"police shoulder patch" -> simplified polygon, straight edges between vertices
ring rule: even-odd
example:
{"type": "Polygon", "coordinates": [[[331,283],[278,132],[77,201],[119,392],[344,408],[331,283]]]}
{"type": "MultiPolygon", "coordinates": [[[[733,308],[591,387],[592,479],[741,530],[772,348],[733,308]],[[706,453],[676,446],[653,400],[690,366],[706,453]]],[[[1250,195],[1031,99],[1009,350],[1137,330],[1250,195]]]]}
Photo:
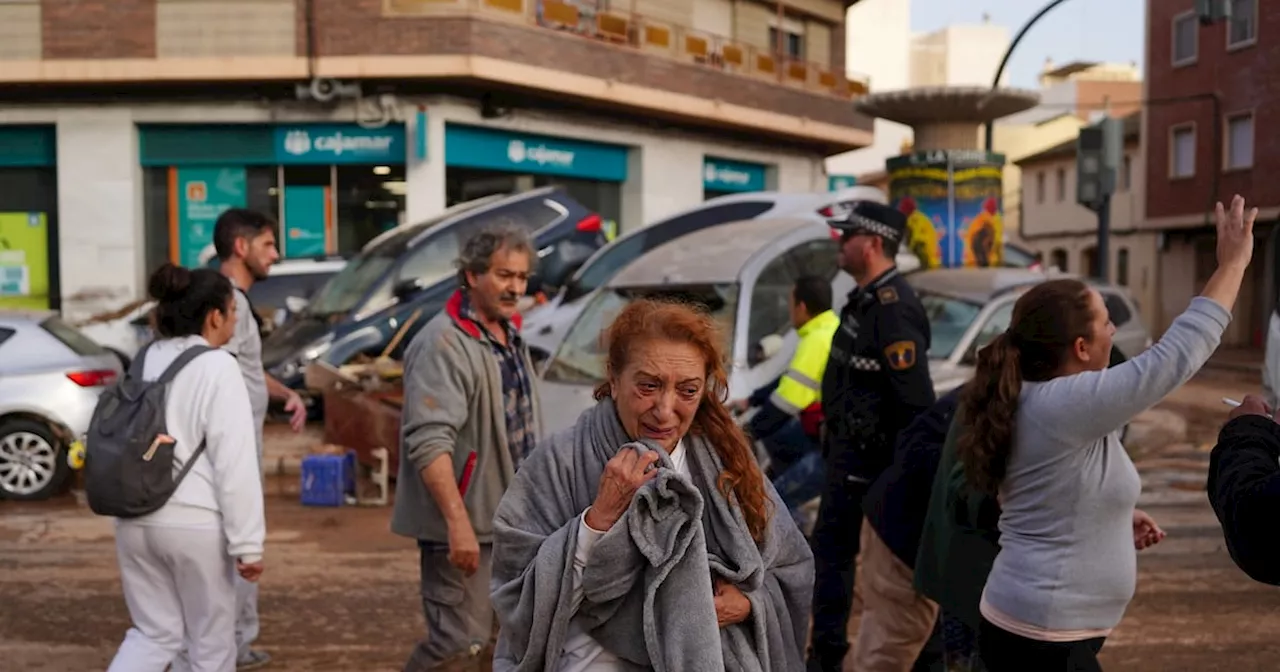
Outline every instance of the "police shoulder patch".
{"type": "Polygon", "coordinates": [[[900,299],[895,288],[891,286],[886,286],[881,288],[877,292],[877,297],[882,305],[895,303],[900,299]]]}
{"type": "Polygon", "coordinates": [[[906,340],[893,342],[883,350],[888,364],[891,369],[897,371],[902,371],[910,369],[916,362],[916,345],[914,341],[906,340]]]}

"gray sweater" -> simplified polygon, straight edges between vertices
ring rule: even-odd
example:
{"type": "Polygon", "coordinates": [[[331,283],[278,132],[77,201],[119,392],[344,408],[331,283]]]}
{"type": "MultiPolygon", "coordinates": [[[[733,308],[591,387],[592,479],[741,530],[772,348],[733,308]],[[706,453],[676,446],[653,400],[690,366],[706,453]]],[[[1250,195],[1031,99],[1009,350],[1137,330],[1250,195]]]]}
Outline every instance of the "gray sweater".
{"type": "Polygon", "coordinates": [[[985,585],[984,602],[1022,623],[1056,631],[1112,628],[1119,623],[1136,587],[1136,557],[1132,529],[1132,515],[1142,488],[1139,475],[1119,440],[1118,432],[1133,416],[1154,405],[1193,376],[1214,352],[1231,317],[1229,311],[1211,300],[1198,296],[1152,348],[1115,368],[1057,378],[1043,383],[1024,382],[1020,396],[1013,450],[1001,488],[1000,550],[985,585]]]}

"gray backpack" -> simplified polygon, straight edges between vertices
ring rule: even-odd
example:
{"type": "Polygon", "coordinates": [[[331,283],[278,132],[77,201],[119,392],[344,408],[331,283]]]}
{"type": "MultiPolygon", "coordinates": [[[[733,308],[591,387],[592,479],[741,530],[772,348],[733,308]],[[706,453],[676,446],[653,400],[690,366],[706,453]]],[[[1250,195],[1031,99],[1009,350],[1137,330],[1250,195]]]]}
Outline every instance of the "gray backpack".
{"type": "Polygon", "coordinates": [[[185,464],[178,463],[174,456],[175,442],[161,440],[167,436],[166,403],[172,380],[188,363],[213,348],[201,345],[186,349],[155,382],[142,380],[143,364],[151,343],[137,355],[125,375],[102,392],[92,417],[85,442],[84,480],[88,504],[96,514],[121,518],[135,518],[155,512],[167,502],[206,447],[203,440],[185,464]]]}

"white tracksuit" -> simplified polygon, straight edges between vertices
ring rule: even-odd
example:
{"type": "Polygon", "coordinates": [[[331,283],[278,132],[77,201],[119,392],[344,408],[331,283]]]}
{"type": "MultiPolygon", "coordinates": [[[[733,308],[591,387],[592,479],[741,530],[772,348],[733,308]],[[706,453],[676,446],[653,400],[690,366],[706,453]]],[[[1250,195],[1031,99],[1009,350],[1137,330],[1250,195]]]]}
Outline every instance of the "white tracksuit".
{"type": "MultiPolygon", "coordinates": [[[[166,408],[167,431],[176,439],[175,459],[187,461],[203,438],[206,448],[166,505],[146,517],[117,521],[116,540],[124,594],[133,623],[109,668],[109,672],[163,672],[186,645],[195,672],[233,672],[237,654],[235,639],[235,558],[251,563],[262,559],[265,530],[263,495],[253,418],[246,386],[233,355],[217,349],[194,358],[173,380],[166,408]]],[[[198,344],[208,345],[200,336],[159,341],[146,353],[144,379],[156,380],[183,350],[198,344]]]]}

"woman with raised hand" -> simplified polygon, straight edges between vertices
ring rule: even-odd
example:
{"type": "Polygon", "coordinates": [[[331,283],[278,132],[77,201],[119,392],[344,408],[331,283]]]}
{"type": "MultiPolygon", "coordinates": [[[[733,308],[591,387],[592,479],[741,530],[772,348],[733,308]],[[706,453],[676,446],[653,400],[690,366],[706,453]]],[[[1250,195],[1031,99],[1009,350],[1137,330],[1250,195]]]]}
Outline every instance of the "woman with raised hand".
{"type": "Polygon", "coordinates": [[[956,450],[971,486],[1000,498],[1000,549],[982,592],[978,650],[990,672],[1033,670],[1100,670],[1097,655],[1108,635],[1120,621],[1135,591],[1137,551],[1160,541],[1165,534],[1148,515],[1135,508],[1142,488],[1139,475],[1119,440],[1120,429],[1137,414],[1154,405],[1193,376],[1217,349],[1252,254],[1255,208],[1246,213],[1243,198],[1235,196],[1229,212],[1217,205],[1217,269],[1202,291],[1153,347],[1120,365],[1108,369],[1114,329],[1100,293],[1077,279],[1052,280],[1035,286],[1017,300],[1009,328],[979,352],[976,374],[960,399],[966,425],[956,450]]]}

